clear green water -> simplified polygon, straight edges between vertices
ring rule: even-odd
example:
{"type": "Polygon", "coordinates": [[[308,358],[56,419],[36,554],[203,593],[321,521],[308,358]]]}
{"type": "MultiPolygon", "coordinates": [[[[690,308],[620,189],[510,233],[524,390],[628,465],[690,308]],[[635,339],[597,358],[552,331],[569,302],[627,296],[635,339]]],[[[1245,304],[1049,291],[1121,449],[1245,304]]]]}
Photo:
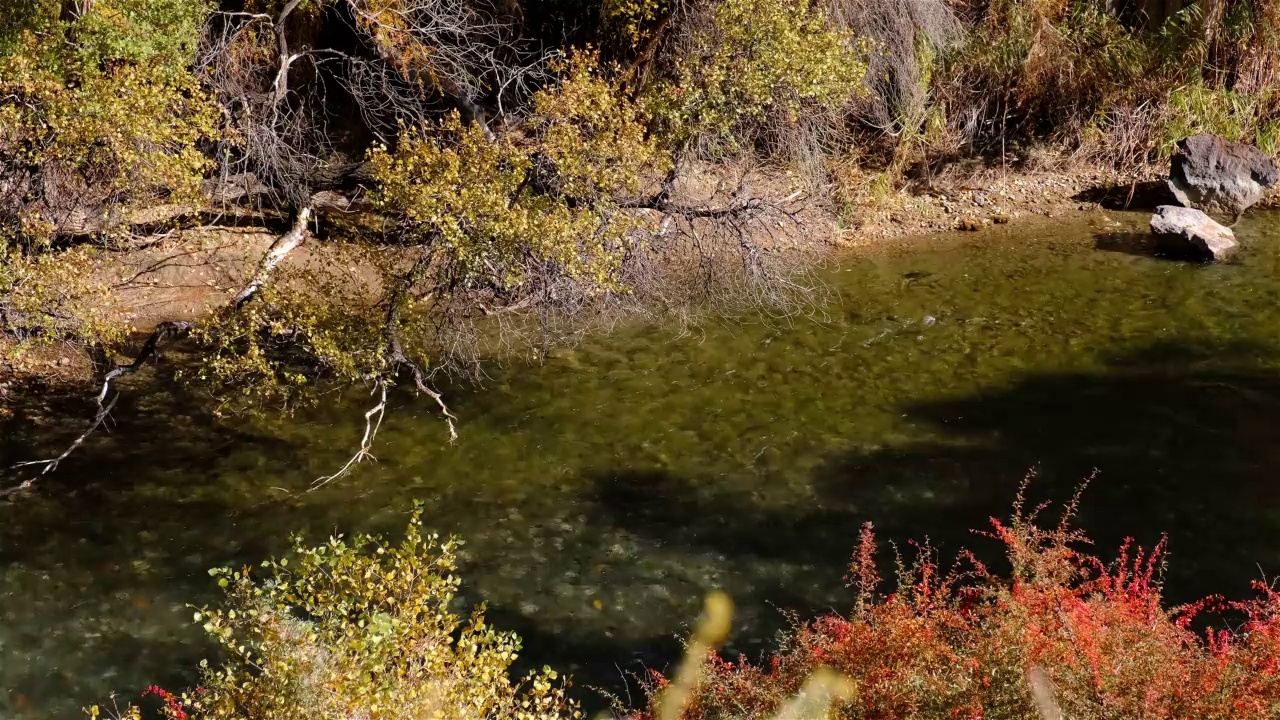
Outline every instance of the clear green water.
{"type": "MultiPolygon", "coordinates": [[[[484,390],[453,388],[452,405],[463,420],[461,441],[451,449],[428,404],[399,398],[380,439],[378,463],[316,493],[298,494],[316,477],[339,466],[360,434],[358,394],[327,410],[270,425],[210,419],[201,398],[167,392],[134,394],[115,412],[119,422],[46,482],[40,495],[0,508],[0,718],[68,717],[113,689],[130,695],[152,681],[180,685],[206,648],[184,604],[210,599],[209,566],[255,561],[282,549],[294,529],[317,539],[334,530],[397,530],[415,498],[426,502],[430,526],[465,537],[466,602],[487,600],[497,621],[524,634],[529,662],[550,662],[576,675],[582,699],[599,706],[591,685],[622,693],[624,674],[670,662],[705,590],[723,587],[740,605],[735,649],[763,653],[787,609],[807,613],[844,606],[843,567],[860,523],[871,519],[889,539],[931,538],[936,545],[989,547],[966,531],[1007,510],[1024,471],[1039,466],[1033,497],[1063,499],[1095,467],[1101,473],[1087,494],[1082,520],[1105,548],[1128,534],[1147,544],[1170,533],[1169,593],[1177,599],[1208,592],[1242,593],[1258,572],[1280,573],[1280,216],[1257,214],[1236,228],[1246,250],[1234,265],[1192,266],[1134,253],[1123,231],[1140,228],[1145,217],[1113,214],[1118,230],[1097,213],[1085,219],[920,243],[907,252],[850,258],[828,278],[841,297],[818,319],[716,326],[683,338],[664,328],[636,328],[600,338],[534,366],[494,367],[484,390]]],[[[63,441],[74,425],[49,431],[20,417],[1,430],[0,451],[15,460],[63,441]]]]}

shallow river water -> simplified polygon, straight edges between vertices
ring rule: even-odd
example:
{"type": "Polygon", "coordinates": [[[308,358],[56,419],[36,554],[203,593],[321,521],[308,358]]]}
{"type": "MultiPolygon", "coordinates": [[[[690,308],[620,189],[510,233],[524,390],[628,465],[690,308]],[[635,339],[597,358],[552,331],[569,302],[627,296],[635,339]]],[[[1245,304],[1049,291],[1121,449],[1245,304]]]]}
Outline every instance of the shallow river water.
{"type": "MultiPolygon", "coordinates": [[[[883,538],[928,538],[946,551],[990,546],[967,531],[1006,511],[1026,470],[1039,468],[1031,496],[1062,501],[1096,467],[1099,475],[1086,493],[1081,521],[1106,549],[1130,534],[1146,545],[1170,534],[1169,594],[1175,601],[1210,592],[1241,594],[1259,573],[1280,574],[1280,216],[1258,213],[1236,228],[1245,250],[1231,265],[1201,266],[1154,258],[1138,248],[1142,215],[1099,212],[1086,217],[921,242],[908,249],[850,257],[826,276],[840,297],[813,319],[711,325],[684,337],[662,326],[624,329],[533,365],[492,366],[485,388],[452,390],[462,438],[451,448],[429,404],[398,397],[375,450],[380,461],[315,493],[301,493],[315,477],[340,466],[361,432],[358,393],[319,411],[268,423],[213,420],[203,400],[178,390],[128,393],[111,433],[93,439],[33,496],[0,507],[0,718],[72,717],[113,690],[130,697],[152,681],[180,687],[208,649],[185,604],[213,599],[210,566],[258,561],[284,548],[293,530],[318,540],[337,530],[398,531],[415,499],[426,502],[428,526],[464,537],[464,601],[487,601],[497,622],[523,634],[529,663],[550,663],[576,676],[578,697],[599,708],[598,688],[625,694],[629,673],[671,662],[706,590],[722,587],[739,605],[734,648],[753,656],[766,651],[786,612],[845,608],[844,566],[860,523],[873,520],[883,538]]],[[[0,459],[25,459],[74,435],[75,426],[41,430],[19,414],[0,434],[0,459]]]]}

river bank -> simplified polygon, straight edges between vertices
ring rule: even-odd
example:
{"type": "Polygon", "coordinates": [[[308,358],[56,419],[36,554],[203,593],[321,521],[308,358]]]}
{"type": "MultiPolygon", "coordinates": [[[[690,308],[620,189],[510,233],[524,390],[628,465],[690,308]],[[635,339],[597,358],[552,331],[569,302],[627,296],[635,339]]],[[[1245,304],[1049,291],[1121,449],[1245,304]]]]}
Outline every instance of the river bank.
{"type": "MultiPolygon", "coordinates": [[[[977,233],[999,226],[1031,237],[1055,223],[1091,223],[1105,230],[1121,227],[1113,216],[1126,210],[1146,212],[1172,200],[1158,166],[1130,173],[1062,161],[1058,166],[1033,170],[959,165],[930,179],[908,182],[892,193],[868,194],[838,208],[824,196],[798,202],[790,222],[769,230],[772,249],[804,258],[796,267],[815,269],[885,254],[911,254],[941,235],[977,233]]],[[[111,291],[112,316],[139,346],[158,323],[168,320],[199,322],[224,305],[253,272],[257,262],[278,236],[274,229],[207,226],[174,233],[171,239],[138,250],[97,253],[90,269],[111,291]]],[[[0,366],[0,422],[14,434],[31,425],[61,428],[68,439],[74,438],[93,414],[90,399],[95,371],[92,359],[79,347],[37,346],[17,362],[0,366]]],[[[791,176],[778,172],[706,166],[689,171],[678,188],[677,203],[711,206],[728,204],[733,199],[723,188],[735,185],[769,198],[794,197],[805,190],[791,176]],[[737,183],[725,183],[726,174],[739,176],[737,183]]],[[[305,244],[286,259],[286,267],[332,263],[325,242],[342,236],[331,228],[315,227],[322,241],[305,244]]],[[[537,364],[546,360],[523,348],[507,349],[537,364]]],[[[187,360],[176,347],[165,373],[187,360]]],[[[1276,206],[1280,193],[1273,193],[1262,206],[1276,206]]],[[[362,269],[352,266],[351,274],[359,278],[362,269]]],[[[663,219],[651,211],[653,223],[663,219]]],[[[126,357],[137,350],[124,347],[126,357]]]]}
{"type": "MultiPolygon", "coordinates": [[[[933,177],[905,182],[892,192],[843,192],[847,202],[839,203],[804,186],[788,173],[710,166],[693,169],[678,187],[677,203],[708,206],[731,201],[725,178],[742,175],[758,195],[770,200],[806,196],[793,206],[794,223],[780,224],[768,241],[775,250],[803,254],[811,264],[827,263],[849,252],[861,253],[890,248],[901,251],[934,234],[953,231],[975,231],[994,225],[1071,217],[1075,214],[1128,208],[1146,209],[1169,198],[1162,185],[1162,168],[1150,167],[1138,172],[1120,173],[1109,169],[1064,161],[1038,169],[956,165],[933,177]]],[[[84,272],[94,275],[109,289],[110,320],[139,343],[164,320],[200,321],[243,286],[259,259],[279,236],[276,229],[211,225],[175,231],[144,248],[97,253],[88,257],[84,272]]],[[[0,413],[5,412],[6,398],[35,387],[68,389],[88,381],[94,373],[92,361],[80,348],[36,346],[17,360],[0,352],[0,413]]],[[[310,242],[288,257],[285,266],[328,262],[324,242],[310,242]]],[[[342,235],[330,226],[313,226],[325,236],[342,235]]],[[[648,211],[656,222],[661,222],[658,212],[648,211]]]]}

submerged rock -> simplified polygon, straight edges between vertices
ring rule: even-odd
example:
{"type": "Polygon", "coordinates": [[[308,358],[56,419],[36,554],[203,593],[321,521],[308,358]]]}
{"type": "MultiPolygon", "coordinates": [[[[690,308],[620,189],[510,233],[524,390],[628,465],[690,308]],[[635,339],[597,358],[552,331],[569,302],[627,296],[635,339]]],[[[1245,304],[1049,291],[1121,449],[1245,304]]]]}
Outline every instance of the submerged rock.
{"type": "Polygon", "coordinates": [[[1172,158],[1168,184],[1179,202],[1186,207],[1235,218],[1262,199],[1267,189],[1280,181],[1280,170],[1268,156],[1253,145],[1230,142],[1218,136],[1205,134],[1189,137],[1179,142],[1177,151],[1172,158]]]}
{"type": "Polygon", "coordinates": [[[1188,253],[1199,259],[1217,261],[1227,260],[1237,247],[1234,233],[1199,210],[1169,205],[1157,207],[1150,223],[1152,230],[1170,250],[1181,253],[1188,253]]]}

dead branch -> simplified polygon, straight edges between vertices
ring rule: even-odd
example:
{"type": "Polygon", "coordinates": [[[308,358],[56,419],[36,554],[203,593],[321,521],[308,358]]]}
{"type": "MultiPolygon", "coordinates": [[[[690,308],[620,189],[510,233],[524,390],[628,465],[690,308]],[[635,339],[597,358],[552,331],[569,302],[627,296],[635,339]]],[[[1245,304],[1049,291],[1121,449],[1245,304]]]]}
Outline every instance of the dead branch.
{"type": "Polygon", "coordinates": [[[291,48],[287,21],[301,2],[291,0],[274,16],[258,13],[214,13],[206,27],[196,66],[226,111],[223,119],[240,141],[222,144],[217,153],[225,155],[224,172],[230,177],[253,176],[257,181],[245,184],[246,193],[240,197],[269,197],[276,206],[303,205],[314,189],[311,184],[324,159],[333,155],[324,130],[323,84],[315,88],[316,92],[299,93],[290,86],[289,77],[302,60],[317,64],[312,50],[307,47],[291,48]],[[272,58],[263,62],[244,62],[246,57],[272,58]]]}
{"type": "Polygon", "coordinates": [[[428,384],[420,364],[410,359],[405,352],[400,338],[399,329],[403,300],[431,264],[434,256],[434,251],[427,251],[422,254],[403,277],[388,300],[385,329],[387,346],[386,353],[387,363],[393,375],[403,370],[408,370],[413,378],[417,390],[435,400],[446,420],[449,431],[451,444],[457,440],[455,423],[456,419],[444,402],[442,395],[428,384]]]}
{"type": "Polygon", "coordinates": [[[312,209],[309,205],[299,210],[289,231],[277,238],[263,258],[255,275],[235,297],[232,302],[233,308],[238,309],[254,297],[269,278],[274,269],[294,250],[305,242],[307,235],[307,226],[312,216],[312,209]]]}
{"type": "Polygon", "coordinates": [[[121,396],[118,392],[112,394],[112,384],[118,378],[135,372],[154,356],[161,342],[186,336],[193,329],[193,324],[183,321],[168,321],[157,325],[134,360],[126,365],[117,365],[104,374],[101,387],[95,399],[97,410],[87,429],[72,442],[61,454],[54,458],[23,462],[12,465],[9,469],[14,470],[26,467],[41,467],[40,472],[15,486],[0,492],[0,498],[31,488],[39,477],[52,472],[104,423],[121,396]]]}
{"type": "Polygon", "coordinates": [[[359,449],[347,462],[343,467],[333,474],[315,479],[310,488],[311,492],[347,475],[357,465],[367,459],[376,460],[371,451],[372,446],[385,415],[387,403],[387,384],[383,379],[375,382],[374,392],[380,394],[379,402],[365,413],[365,429],[359,449]]]}
{"type": "Polygon", "coordinates": [[[388,385],[401,373],[407,371],[413,379],[417,391],[430,397],[437,403],[447,424],[451,444],[457,440],[456,417],[450,410],[439,392],[430,386],[420,364],[409,357],[405,351],[399,333],[399,327],[403,300],[430,266],[435,253],[429,250],[420,255],[413,265],[401,278],[388,298],[384,332],[386,375],[373,378],[375,392],[380,392],[382,400],[365,413],[366,428],[359,448],[341,469],[333,474],[319,478],[312,483],[311,490],[315,490],[343,477],[365,460],[377,460],[370,451],[385,414],[388,385]]]}
{"type": "Polygon", "coordinates": [[[79,436],[57,457],[50,459],[23,462],[12,465],[11,469],[35,466],[43,467],[38,474],[27,479],[12,487],[0,491],[0,498],[8,497],[30,489],[40,477],[56,469],[60,463],[73,453],[84,441],[102,425],[120,397],[117,393],[105,406],[101,406],[87,429],[79,436]]]}
{"type": "MultiPolygon", "coordinates": [[[[23,462],[11,466],[10,471],[28,467],[41,467],[39,475],[25,480],[14,487],[0,492],[1,497],[31,488],[39,477],[53,471],[99,428],[103,425],[119,399],[119,392],[113,393],[113,382],[119,378],[137,372],[156,354],[161,343],[188,336],[195,327],[193,323],[185,321],[166,321],[157,325],[131,363],[124,365],[115,365],[103,375],[102,384],[95,399],[97,410],[87,429],[55,458],[23,462]]],[[[312,212],[309,205],[299,211],[290,230],[275,241],[264,257],[255,275],[232,301],[232,310],[238,310],[254,298],[280,262],[305,241],[312,212]]]]}
{"type": "Polygon", "coordinates": [[[251,198],[267,194],[271,190],[252,173],[238,173],[221,178],[209,180],[202,184],[202,191],[209,197],[210,201],[216,204],[232,203],[245,198],[251,198]]]}
{"type": "Polygon", "coordinates": [[[366,0],[345,0],[357,30],[377,60],[345,54],[346,74],[340,79],[357,104],[368,126],[381,137],[396,134],[400,125],[421,125],[429,116],[434,94],[455,105],[468,121],[475,122],[491,141],[496,137],[480,103],[487,98],[496,102],[499,123],[508,101],[527,97],[543,69],[540,58],[526,63],[528,53],[510,23],[498,20],[463,0],[403,0],[392,14],[384,13],[366,0]]]}
{"type": "Polygon", "coordinates": [[[636,209],[652,209],[667,215],[678,216],[688,219],[719,219],[749,217],[758,213],[766,207],[765,201],[759,198],[752,197],[732,202],[727,207],[711,208],[681,205],[667,202],[648,204],[626,205],[624,207],[636,209]]]}
{"type": "MultiPolygon", "coordinates": [[[[242,200],[257,198],[269,193],[270,189],[255,177],[245,172],[225,177],[206,180],[201,185],[201,192],[210,205],[194,204],[157,204],[125,209],[95,203],[88,200],[56,211],[37,203],[32,211],[53,223],[55,237],[62,239],[79,239],[92,238],[119,231],[132,236],[135,229],[142,233],[126,245],[133,250],[155,243],[155,233],[147,233],[146,229],[174,225],[186,218],[209,214],[209,205],[222,206],[242,200]]],[[[337,197],[329,197],[330,204],[336,206],[342,201],[337,197]]]]}

